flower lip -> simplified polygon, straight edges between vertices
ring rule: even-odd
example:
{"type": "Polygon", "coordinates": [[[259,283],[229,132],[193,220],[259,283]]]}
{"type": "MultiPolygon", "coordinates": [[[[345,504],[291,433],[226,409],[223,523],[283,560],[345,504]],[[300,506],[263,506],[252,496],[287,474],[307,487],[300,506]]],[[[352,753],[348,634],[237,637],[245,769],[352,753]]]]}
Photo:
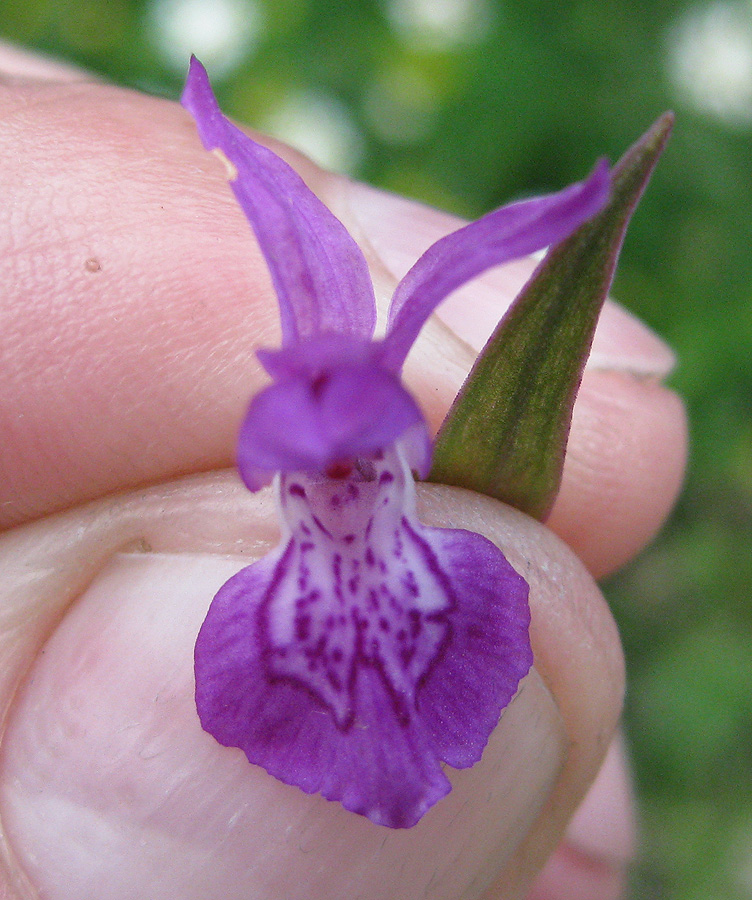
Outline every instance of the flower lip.
{"type": "Polygon", "coordinates": [[[375,456],[375,476],[364,483],[290,474],[277,481],[283,540],[278,550],[239,572],[218,591],[195,645],[196,701],[201,724],[223,745],[243,748],[249,760],[283,781],[332,800],[384,827],[412,827],[451,787],[441,763],[462,769],[479,761],[489,735],[532,664],[529,631],[528,586],[491,541],[471,532],[424,527],[415,517],[413,481],[397,449],[375,456]]]}

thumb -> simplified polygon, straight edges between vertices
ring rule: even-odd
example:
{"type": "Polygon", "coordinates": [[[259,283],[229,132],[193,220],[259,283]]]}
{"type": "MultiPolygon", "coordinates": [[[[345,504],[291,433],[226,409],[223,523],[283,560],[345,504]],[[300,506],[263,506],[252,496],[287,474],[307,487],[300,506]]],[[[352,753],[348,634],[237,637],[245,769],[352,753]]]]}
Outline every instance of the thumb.
{"type": "Polygon", "coordinates": [[[233,474],[215,473],[104,500],[18,528],[0,538],[0,561],[6,576],[0,596],[2,697],[7,723],[0,762],[0,813],[6,857],[0,884],[17,900],[40,896],[54,900],[150,898],[334,900],[363,896],[373,900],[430,896],[434,898],[519,897],[558,839],[567,819],[596,773],[618,719],[622,692],[622,658],[614,625],[596,586],[573,554],[548,530],[514,510],[460,489],[420,486],[420,517],[426,524],[467,528],[493,539],[529,582],[535,666],[495,730],[481,762],[470,770],[448,772],[454,790],[412,829],[389,832],[322,799],[281,783],[247,762],[241,751],[220,746],[200,728],[193,699],[192,648],[212,595],[230,575],[268,551],[278,538],[270,491],[250,496],[233,474]]]}

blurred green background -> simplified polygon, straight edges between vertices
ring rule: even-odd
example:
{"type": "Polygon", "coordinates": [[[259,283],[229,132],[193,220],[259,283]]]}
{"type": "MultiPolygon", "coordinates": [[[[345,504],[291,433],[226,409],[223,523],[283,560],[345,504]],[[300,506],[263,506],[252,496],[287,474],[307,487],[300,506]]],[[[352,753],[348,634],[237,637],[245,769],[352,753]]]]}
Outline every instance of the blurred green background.
{"type": "Polygon", "coordinates": [[[519,194],[557,188],[585,174],[598,154],[615,158],[668,106],[679,114],[675,134],[631,227],[614,290],[615,295],[674,345],[680,361],[671,383],[686,397],[694,436],[686,490],[668,527],[641,559],[605,586],[623,631],[631,677],[626,716],[644,822],[641,857],[633,872],[633,898],[738,900],[752,895],[752,606],[746,599],[752,576],[752,394],[752,40],[752,2],[745,0],[415,0],[2,0],[0,36],[85,65],[126,85],[177,97],[191,49],[207,63],[226,112],[298,144],[329,166],[470,217],[519,194]]]}

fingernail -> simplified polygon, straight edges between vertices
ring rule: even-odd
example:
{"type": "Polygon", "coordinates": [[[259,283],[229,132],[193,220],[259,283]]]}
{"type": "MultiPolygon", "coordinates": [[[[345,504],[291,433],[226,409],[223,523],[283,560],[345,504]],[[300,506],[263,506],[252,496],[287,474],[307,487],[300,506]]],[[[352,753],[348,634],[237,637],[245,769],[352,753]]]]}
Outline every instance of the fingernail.
{"type": "MultiPolygon", "coordinates": [[[[366,253],[372,266],[383,266],[394,281],[400,280],[422,253],[438,239],[465,224],[462,220],[431,208],[357,183],[346,183],[343,208],[339,211],[366,253]]],[[[514,298],[529,278],[537,263],[535,258],[529,257],[490,271],[452,294],[436,311],[436,316],[476,353],[480,352],[514,298]]],[[[630,313],[612,301],[607,301],[602,312],[587,365],[591,369],[630,373],[638,377],[660,379],[668,375],[675,365],[675,354],[655,333],[630,313]]]]}

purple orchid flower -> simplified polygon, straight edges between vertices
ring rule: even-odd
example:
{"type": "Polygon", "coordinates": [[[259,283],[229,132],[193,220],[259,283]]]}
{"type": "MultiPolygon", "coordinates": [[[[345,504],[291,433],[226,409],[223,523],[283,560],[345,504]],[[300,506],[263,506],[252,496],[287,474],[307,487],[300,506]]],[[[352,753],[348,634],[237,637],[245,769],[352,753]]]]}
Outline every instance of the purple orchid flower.
{"type": "Polygon", "coordinates": [[[383,826],[411,827],[451,788],[441,762],[460,769],[478,762],[492,730],[532,665],[527,584],[490,540],[471,532],[424,527],[417,519],[412,468],[425,477],[430,464],[430,443],[421,411],[400,380],[400,369],[425,320],[448,294],[485,270],[560,241],[601,208],[609,194],[608,164],[601,162],[588,179],[561,192],[507,206],[438,241],[417,262],[395,290],[384,340],[373,340],[377,308],[365,258],[344,227],[279,157],[244,134],[221,114],[202,66],[193,58],[183,100],[207,149],[220,151],[231,165],[231,187],[253,228],[272,275],[280,307],[283,347],[257,353],[273,382],[253,398],[240,432],[237,467],[249,490],[258,491],[275,476],[282,538],[276,550],[231,578],[215,596],[197,640],[195,652],[196,702],[202,726],[223,745],[241,748],[250,760],[282,781],[333,800],[383,826]]]}

